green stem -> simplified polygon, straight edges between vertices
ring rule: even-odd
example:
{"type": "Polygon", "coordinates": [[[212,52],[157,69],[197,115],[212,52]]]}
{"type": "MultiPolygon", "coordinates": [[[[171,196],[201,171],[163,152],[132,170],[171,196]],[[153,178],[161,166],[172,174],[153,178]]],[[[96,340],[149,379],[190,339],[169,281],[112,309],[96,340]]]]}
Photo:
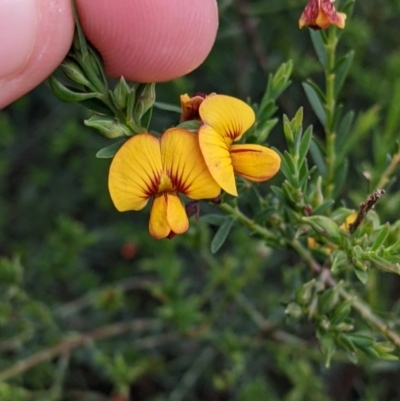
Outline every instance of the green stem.
{"type": "MultiPolygon", "coordinates": [[[[378,317],[371,311],[370,307],[356,296],[350,293],[342,287],[338,287],[339,293],[344,300],[352,300],[354,309],[361,315],[364,320],[374,326],[390,341],[397,346],[400,346],[400,336],[395,332],[389,329],[386,323],[378,317]]],[[[285,245],[289,248],[293,249],[315,274],[319,274],[321,279],[328,285],[332,287],[337,284],[336,280],[332,277],[331,272],[328,268],[321,266],[314,258],[309,250],[297,239],[286,241],[285,245]]],[[[233,217],[244,226],[253,232],[258,234],[267,241],[272,241],[277,242],[276,237],[268,230],[260,226],[250,219],[241,213],[237,207],[233,207],[225,203],[220,205],[220,208],[233,217]]]]}
{"type": "Polygon", "coordinates": [[[390,163],[385,170],[381,176],[376,188],[381,189],[385,187],[389,181],[391,176],[394,172],[400,162],[400,149],[395,155],[394,154],[390,163]]]}
{"type": "Polygon", "coordinates": [[[336,105],[335,82],[335,76],[334,72],[336,47],[338,42],[336,34],[336,29],[331,28],[328,33],[326,48],[327,58],[327,63],[325,69],[325,79],[326,83],[325,98],[326,98],[325,105],[326,118],[325,127],[326,153],[327,176],[325,182],[325,195],[327,198],[331,197],[334,189],[334,180],[336,159],[335,144],[336,134],[334,128],[334,121],[336,105]]]}
{"type": "MultiPolygon", "coordinates": [[[[345,301],[351,300],[353,308],[361,315],[364,320],[374,326],[390,341],[397,346],[400,346],[400,336],[395,332],[389,329],[384,321],[378,317],[371,311],[370,307],[361,300],[355,295],[350,293],[340,285],[337,288],[340,295],[345,301]]],[[[324,282],[328,285],[332,287],[336,285],[336,281],[332,276],[330,270],[321,266],[313,257],[309,251],[297,240],[293,240],[289,244],[309,266],[313,272],[318,273],[322,276],[324,276],[324,282]]]]}
{"type": "Polygon", "coordinates": [[[266,228],[262,227],[246,216],[236,207],[234,207],[226,203],[222,203],[219,207],[228,215],[232,217],[237,221],[243,226],[247,228],[254,233],[259,235],[269,243],[276,244],[274,245],[280,244],[280,242],[275,234],[270,231],[266,228]]]}

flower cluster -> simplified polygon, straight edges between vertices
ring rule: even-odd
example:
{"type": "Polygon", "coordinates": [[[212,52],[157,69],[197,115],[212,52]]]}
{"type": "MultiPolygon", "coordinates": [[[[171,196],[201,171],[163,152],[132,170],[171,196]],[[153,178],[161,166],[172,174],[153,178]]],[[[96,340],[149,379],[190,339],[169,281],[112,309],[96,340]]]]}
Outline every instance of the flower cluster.
{"type": "Polygon", "coordinates": [[[240,99],[227,96],[213,94],[209,96],[196,96],[190,99],[187,95],[181,96],[182,110],[181,122],[190,119],[198,119],[202,122],[197,134],[180,127],[172,128],[163,133],[159,138],[149,133],[138,134],[127,140],[115,155],[110,167],[109,176],[109,189],[112,201],[119,211],[142,210],[151,198],[153,199],[150,215],[149,226],[150,233],[154,238],[161,239],[186,232],[189,226],[188,213],[179,197],[179,193],[193,200],[210,199],[216,198],[220,194],[221,189],[234,196],[238,195],[235,179],[235,174],[254,182],[266,181],[278,172],[280,165],[280,157],[276,152],[263,146],[252,144],[235,144],[252,125],[255,120],[254,110],[240,99]]]}

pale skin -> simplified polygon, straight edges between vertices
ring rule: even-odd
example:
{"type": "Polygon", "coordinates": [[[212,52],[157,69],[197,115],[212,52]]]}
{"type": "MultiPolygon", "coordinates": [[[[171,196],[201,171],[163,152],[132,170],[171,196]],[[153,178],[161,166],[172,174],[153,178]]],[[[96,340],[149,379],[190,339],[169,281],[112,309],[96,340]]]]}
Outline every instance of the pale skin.
{"type": "MultiPolygon", "coordinates": [[[[107,72],[112,76],[124,75],[127,79],[143,81],[166,81],[186,74],[198,67],[208,54],[214,42],[218,25],[218,20],[216,0],[190,0],[190,8],[187,0],[128,0],[76,0],[79,10],[79,15],[87,34],[93,43],[98,42],[105,60],[107,72]],[[140,16],[139,22],[132,23],[136,15],[140,16]],[[132,38],[140,38],[135,43],[132,38]],[[149,45],[143,46],[147,39],[149,45]],[[104,38],[104,30],[108,32],[104,38]],[[168,10],[162,8],[167,5],[168,10]]],[[[0,0],[0,110],[34,88],[47,78],[63,60],[71,47],[74,30],[74,24],[70,0],[0,0]]]]}

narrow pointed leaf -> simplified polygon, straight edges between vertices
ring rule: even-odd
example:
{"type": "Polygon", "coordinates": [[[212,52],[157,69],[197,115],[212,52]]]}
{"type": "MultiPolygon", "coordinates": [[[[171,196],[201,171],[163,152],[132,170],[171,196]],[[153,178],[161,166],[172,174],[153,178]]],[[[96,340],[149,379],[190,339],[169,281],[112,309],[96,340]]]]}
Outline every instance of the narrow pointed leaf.
{"type": "Polygon", "coordinates": [[[220,226],[211,243],[211,251],[213,254],[217,252],[219,250],[226,240],[234,223],[234,220],[229,219],[225,219],[227,220],[220,226]]]}
{"type": "Polygon", "coordinates": [[[99,158],[113,158],[116,153],[125,141],[124,139],[124,141],[120,141],[116,142],[111,145],[101,149],[96,153],[96,157],[99,158]]]}
{"type": "Polygon", "coordinates": [[[306,82],[302,84],[307,97],[313,110],[318,118],[322,125],[326,125],[326,112],[325,112],[323,104],[319,95],[315,88],[308,82],[306,82]]]}

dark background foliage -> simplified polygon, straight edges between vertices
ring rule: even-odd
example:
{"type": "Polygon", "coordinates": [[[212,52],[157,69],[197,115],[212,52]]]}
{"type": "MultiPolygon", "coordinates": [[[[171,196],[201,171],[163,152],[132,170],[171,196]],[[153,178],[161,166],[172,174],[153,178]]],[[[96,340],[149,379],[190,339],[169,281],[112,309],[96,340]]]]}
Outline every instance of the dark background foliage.
{"type": "MultiPolygon", "coordinates": [[[[209,251],[213,229],[204,222],[195,223],[185,236],[163,241],[152,240],[147,231],[147,212],[118,214],[111,203],[107,189],[108,159],[95,159],[95,152],[109,143],[82,123],[88,112],[79,106],[58,102],[46,83],[0,113],[0,376],[18,361],[39,355],[60,345],[63,350],[20,374],[12,374],[0,383],[0,399],[5,401],[32,400],[134,400],[155,401],[204,400],[367,401],[400,400],[397,362],[373,362],[362,358],[356,366],[339,353],[330,369],[324,369],[313,328],[285,322],[284,311],[296,287],[307,278],[297,267],[298,260],[287,251],[272,251],[241,229],[234,229],[222,249],[214,256],[209,251]],[[107,330],[118,323],[121,333],[107,335],[107,330]],[[82,340],[82,333],[89,333],[90,340],[82,340]],[[83,343],[70,343],[79,337],[83,343]]],[[[199,69],[185,77],[157,86],[157,100],[178,105],[181,93],[215,92],[233,95],[257,103],[265,91],[268,75],[289,59],[293,61],[292,84],[279,99],[279,120],[284,113],[291,117],[303,105],[306,125],[314,123],[317,136],[320,128],[300,84],[310,76],[317,82],[323,78],[306,29],[299,31],[296,24],[306,2],[298,0],[219,0],[220,27],[216,43],[209,57],[199,69]]],[[[354,48],[355,59],[341,96],[345,110],[353,109],[364,116],[364,126],[358,127],[356,143],[351,153],[349,171],[340,199],[347,206],[356,207],[387,165],[386,155],[379,151],[379,136],[386,131],[393,132],[393,145],[398,136],[400,125],[400,2],[396,0],[382,2],[359,0],[341,38],[339,54],[354,48]]],[[[398,311],[399,280],[383,277],[381,293],[371,292],[368,299],[377,311],[391,307],[398,311]]],[[[394,181],[391,195],[378,208],[380,215],[389,220],[398,218],[399,197],[394,181]]],[[[177,114],[156,110],[150,129],[160,131],[178,122],[177,114]]],[[[286,147],[279,122],[268,140],[281,151],[286,147]]],[[[279,186],[279,175],[272,183],[279,186]]]]}

